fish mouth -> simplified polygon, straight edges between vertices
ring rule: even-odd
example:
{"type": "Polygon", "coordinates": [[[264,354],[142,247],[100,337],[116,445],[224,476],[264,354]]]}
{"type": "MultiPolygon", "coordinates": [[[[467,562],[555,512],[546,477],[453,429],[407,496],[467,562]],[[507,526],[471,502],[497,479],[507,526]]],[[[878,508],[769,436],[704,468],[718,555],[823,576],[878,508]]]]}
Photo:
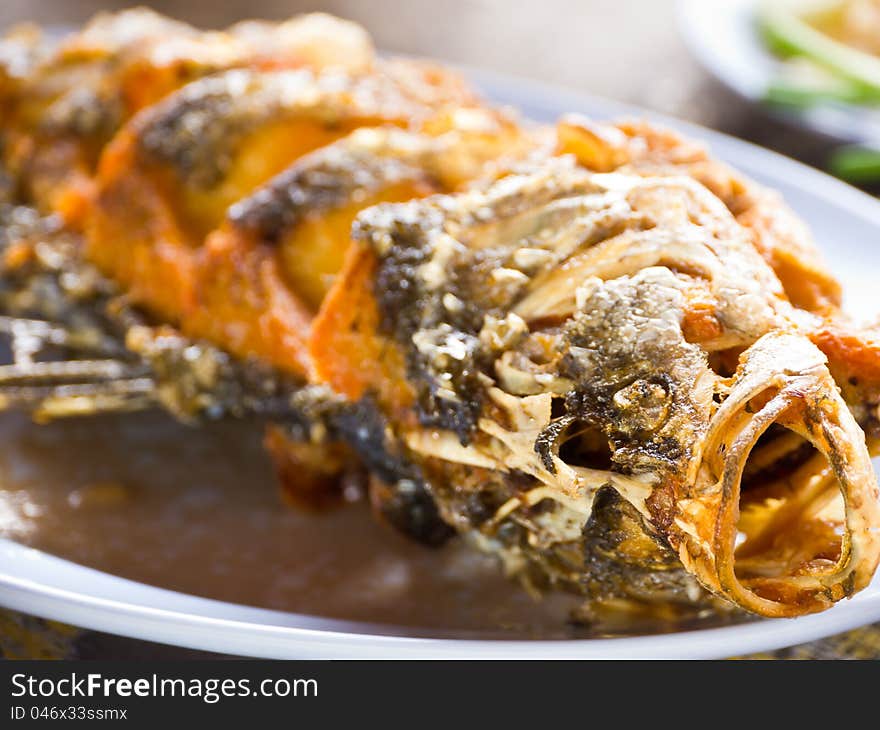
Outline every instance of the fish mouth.
{"type": "Polygon", "coordinates": [[[682,562],[709,588],[744,608],[765,616],[787,617],[820,611],[868,585],[880,559],[880,538],[875,527],[880,513],[876,480],[864,436],[829,374],[823,354],[803,336],[787,333],[772,333],[760,339],[743,356],[728,395],[711,422],[694,475],[692,493],[680,502],[676,523],[682,534],[678,549],[682,562]],[[750,460],[762,459],[758,441],[772,429],[778,455],[799,453],[798,463],[757,487],[744,478],[750,460]]]}

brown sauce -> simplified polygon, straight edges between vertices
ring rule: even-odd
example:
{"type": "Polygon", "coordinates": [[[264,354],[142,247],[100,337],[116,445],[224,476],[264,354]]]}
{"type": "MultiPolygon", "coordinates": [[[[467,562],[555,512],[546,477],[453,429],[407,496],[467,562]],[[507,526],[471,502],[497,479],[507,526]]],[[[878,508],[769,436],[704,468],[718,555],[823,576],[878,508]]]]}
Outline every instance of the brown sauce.
{"type": "MultiPolygon", "coordinates": [[[[467,634],[509,638],[583,638],[591,633],[567,621],[577,599],[559,593],[537,601],[515,583],[504,578],[493,560],[455,541],[440,549],[422,548],[375,521],[362,501],[322,514],[304,514],[282,505],[256,424],[225,423],[199,428],[184,427],[160,412],[65,421],[37,427],[22,414],[0,414],[0,535],[53,554],[128,579],[214,599],[327,617],[467,634]]],[[[669,631],[674,626],[651,626],[647,631],[669,631]]],[[[630,627],[640,634],[647,627],[630,627]]]]}

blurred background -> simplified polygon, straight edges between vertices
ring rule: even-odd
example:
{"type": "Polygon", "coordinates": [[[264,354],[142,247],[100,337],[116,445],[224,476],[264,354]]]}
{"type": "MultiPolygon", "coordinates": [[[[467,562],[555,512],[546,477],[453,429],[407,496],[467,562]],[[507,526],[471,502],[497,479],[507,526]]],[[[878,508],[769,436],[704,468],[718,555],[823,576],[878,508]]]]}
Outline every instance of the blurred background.
{"type": "MultiPolygon", "coordinates": [[[[155,0],[144,5],[203,27],[221,27],[245,18],[281,19],[302,12],[320,10],[358,21],[366,27],[382,50],[431,56],[440,59],[492,69],[644,106],[780,148],[803,159],[820,160],[821,150],[814,150],[810,140],[786,140],[782,131],[714,83],[690,55],[677,29],[676,0],[444,0],[327,0],[318,3],[299,0],[155,0]]],[[[27,20],[55,24],[79,24],[100,10],[128,7],[139,3],[108,0],[3,0],[0,4],[0,26],[27,20]]]]}
{"type": "Polygon", "coordinates": [[[107,0],[3,0],[0,4],[0,26],[23,20],[57,24],[79,24],[98,11],[142,4],[202,27],[221,27],[245,18],[281,19],[302,12],[321,10],[360,22],[370,31],[378,46],[386,50],[419,54],[516,73],[620,98],[636,99],[685,89],[697,76],[675,32],[674,0],[433,0],[328,0],[320,2],[297,0],[157,0],[142,3],[107,0]],[[690,80],[681,76],[690,67],[690,80]]]}

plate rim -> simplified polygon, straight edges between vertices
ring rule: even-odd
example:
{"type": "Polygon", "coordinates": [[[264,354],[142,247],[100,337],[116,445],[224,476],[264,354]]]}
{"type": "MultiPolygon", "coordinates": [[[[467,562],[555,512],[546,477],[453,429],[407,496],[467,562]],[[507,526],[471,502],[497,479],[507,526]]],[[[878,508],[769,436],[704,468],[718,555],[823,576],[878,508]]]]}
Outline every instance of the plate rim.
{"type": "MultiPolygon", "coordinates": [[[[318,629],[290,622],[292,618],[304,624],[321,622],[359,625],[355,622],[333,621],[317,617],[227,603],[142,584],[79,565],[1,538],[0,549],[6,556],[24,561],[38,559],[67,565],[78,574],[95,573],[113,580],[121,591],[127,588],[184,598],[189,603],[209,608],[228,606],[254,621],[218,617],[134,604],[43,585],[22,576],[0,573],[0,598],[5,607],[69,624],[74,616],[78,627],[194,649],[270,659],[460,659],[714,659],[782,648],[857,628],[865,622],[855,611],[832,611],[793,619],[760,619],[737,625],[634,637],[554,640],[450,639],[318,629]],[[279,619],[283,624],[262,623],[257,619],[279,619]],[[224,642],[217,642],[217,633],[222,632],[224,642]]],[[[880,591],[862,598],[880,615],[880,591]]]]}

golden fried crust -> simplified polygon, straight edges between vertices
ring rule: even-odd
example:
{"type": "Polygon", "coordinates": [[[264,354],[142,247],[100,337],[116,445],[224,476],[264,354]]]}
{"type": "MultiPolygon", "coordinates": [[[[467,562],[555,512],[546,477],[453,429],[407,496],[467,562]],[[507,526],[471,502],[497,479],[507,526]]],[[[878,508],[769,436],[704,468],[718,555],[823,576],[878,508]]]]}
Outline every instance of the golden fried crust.
{"type": "MultiPolygon", "coordinates": [[[[880,333],[876,330],[859,329],[846,322],[830,319],[824,321],[809,333],[810,340],[825,354],[829,361],[829,368],[848,403],[863,404],[873,407],[880,403],[880,333]]],[[[869,414],[860,414],[866,421],[869,414]]],[[[876,415],[870,417],[876,419],[876,415]]]]}
{"type": "Polygon", "coordinates": [[[193,285],[194,249],[168,201],[168,192],[137,163],[136,139],[130,129],[122,132],[106,150],[98,174],[99,188],[88,218],[86,233],[86,256],[119,285],[130,299],[161,319],[171,323],[178,323],[183,313],[191,308],[194,300],[193,285]]]}
{"type": "MultiPolygon", "coordinates": [[[[106,274],[119,283],[134,302],[169,322],[179,323],[191,308],[193,279],[182,290],[168,285],[177,279],[176,271],[192,269],[195,253],[219,212],[213,201],[207,200],[203,207],[198,190],[188,201],[181,201],[181,186],[175,176],[168,171],[142,162],[137,139],[131,130],[124,130],[107,149],[98,172],[97,192],[88,217],[86,255],[106,274]]],[[[257,181],[269,176],[279,167],[278,158],[289,160],[335,139],[344,129],[330,131],[304,122],[299,136],[291,128],[286,136],[295,142],[280,147],[287,155],[262,156],[268,164],[255,175],[257,181]]],[[[251,187],[246,177],[254,178],[255,169],[251,168],[229,184],[237,184],[244,193],[251,187]]],[[[260,142],[269,153],[269,142],[280,143],[285,135],[271,134],[260,142]]]]}
{"type": "MultiPolygon", "coordinates": [[[[870,377],[876,360],[864,332],[853,341],[791,305],[776,277],[727,206],[691,177],[665,173],[589,174],[567,157],[546,160],[483,189],[366,210],[354,226],[359,243],[319,313],[311,337],[312,377],[353,400],[374,404],[430,488],[442,518],[503,559],[510,569],[578,590],[626,595],[643,568],[651,574],[656,598],[699,603],[707,600],[698,585],[748,610],[767,616],[794,616],[821,610],[867,586],[880,558],[878,494],[864,435],[832,379],[854,371],[870,377]],[[651,549],[617,557],[622,581],[598,581],[595,560],[584,561],[584,525],[593,518],[598,488],[612,487],[639,517],[636,543],[651,549]],[[672,548],[681,567],[652,569],[651,557],[672,548]],[[714,370],[714,354],[740,358],[734,373],[714,370]],[[756,482],[752,472],[743,488],[744,469],[763,470],[769,462],[779,471],[756,482]],[[747,465],[760,439],[761,455],[747,465]],[[834,355],[830,365],[816,343],[834,355]]],[[[395,488],[388,483],[384,500],[393,499],[395,488]]]]}
{"type": "Polygon", "coordinates": [[[427,181],[412,180],[398,182],[370,196],[340,207],[307,215],[301,223],[283,237],[277,246],[284,276],[292,289],[298,292],[312,312],[316,313],[343,264],[349,245],[349,237],[352,224],[356,216],[362,209],[385,202],[404,201],[425,196],[437,190],[427,181]]]}
{"type": "Polygon", "coordinates": [[[0,130],[4,138],[4,163],[18,179],[23,192],[43,210],[63,213],[72,224],[81,222],[82,198],[88,196],[88,182],[101,149],[124,118],[114,81],[119,62],[127,49],[150,39],[195,35],[194,29],[142,8],[114,14],[99,15],[80,32],[62,41],[54,52],[45,56],[21,79],[15,100],[6,107],[0,130]]]}
{"type": "Polygon", "coordinates": [[[362,209],[383,202],[401,201],[424,196],[440,190],[433,174],[432,153],[439,144],[431,138],[404,132],[391,127],[361,129],[336,143],[325,147],[305,157],[231,207],[221,229],[226,235],[277,251],[280,264],[289,284],[313,311],[317,311],[335,275],[340,269],[348,246],[353,218],[362,209]]]}
{"type": "Polygon", "coordinates": [[[195,256],[197,261],[193,278],[196,291],[193,304],[184,314],[181,327],[185,334],[213,342],[241,358],[257,358],[279,369],[301,376],[306,375],[308,362],[306,344],[312,314],[301,299],[286,284],[275,252],[260,245],[251,245],[218,231],[195,256]]]}
{"type": "Polygon", "coordinates": [[[842,299],[842,286],[829,272],[827,265],[816,248],[805,226],[784,203],[779,195],[758,185],[718,162],[709,161],[693,165],[690,173],[722,199],[742,226],[751,233],[754,245],[777,275],[788,298],[794,306],[821,314],[829,314],[839,309],[842,299]]]}
{"type": "Polygon", "coordinates": [[[431,186],[416,179],[396,182],[372,191],[368,197],[344,198],[327,207],[317,208],[286,225],[273,225],[268,238],[232,221],[225,223],[200,246],[173,215],[168,196],[162,196],[156,179],[128,173],[130,166],[124,164],[126,149],[116,150],[116,142],[105,157],[102,175],[114,164],[120,164],[117,181],[97,198],[101,211],[91,217],[87,250],[90,259],[122,285],[128,297],[163,319],[179,324],[185,333],[215,342],[240,357],[257,357],[281,369],[302,376],[306,371],[307,356],[304,344],[311,318],[341,264],[348,245],[351,221],[362,207],[385,200],[406,199],[431,192],[431,186]]]}
{"type": "Polygon", "coordinates": [[[336,97],[330,117],[321,118],[321,107],[309,78],[281,76],[267,86],[254,76],[228,78],[150,108],[125,128],[107,149],[98,170],[97,190],[87,224],[87,256],[129,293],[133,301],[167,320],[178,324],[190,306],[189,285],[182,292],[168,285],[177,270],[191,267],[195,249],[200,246],[206,234],[222,221],[227,207],[299,157],[338,138],[354,127],[383,120],[368,109],[343,106],[344,100],[336,97]],[[287,79],[303,96],[291,99],[293,108],[302,97],[304,113],[292,113],[285,118],[261,106],[260,95],[285,88],[287,79]],[[227,113],[227,104],[240,94],[237,83],[254,83],[255,106],[245,107],[237,119],[227,113]],[[205,126],[201,140],[186,138],[186,113],[205,126]],[[155,249],[158,257],[152,261],[150,252],[155,249]]]}
{"type": "Polygon", "coordinates": [[[841,301],[841,286],[832,276],[802,222],[789,210],[780,197],[723,164],[709,157],[704,147],[684,139],[674,132],[641,122],[623,122],[612,125],[598,124],[573,115],[562,119],[557,129],[560,151],[575,154],[581,164],[590,169],[602,172],[632,168],[645,174],[684,173],[693,176],[722,200],[752,237],[754,245],[775,272],[792,304],[809,311],[826,314],[839,308],[841,301]]]}
{"type": "Polygon", "coordinates": [[[281,369],[302,376],[306,367],[305,341],[310,315],[316,311],[343,261],[353,217],[368,205],[423,196],[479,173],[497,149],[485,140],[497,126],[506,130],[503,139],[515,139],[516,127],[477,106],[469,111],[482,124],[475,132],[456,130],[447,105],[474,98],[431,66],[394,61],[365,75],[300,71],[232,71],[193,83],[135,117],[108,147],[98,171],[97,190],[88,223],[86,254],[106,274],[118,282],[135,303],[195,337],[203,337],[242,357],[258,357],[281,369]],[[192,277],[184,286],[167,287],[184,270],[192,277]],[[429,127],[432,135],[402,132],[398,127],[429,127]]]}
{"type": "MultiPolygon", "coordinates": [[[[70,225],[78,228],[90,190],[88,183],[103,147],[126,120],[183,86],[206,75],[233,68],[275,69],[331,67],[361,74],[370,70],[375,56],[370,39],[359,25],[319,14],[301,16],[282,23],[243,23],[223,32],[202,32],[142,8],[99,16],[81,31],[64,41],[55,52],[16,76],[16,102],[8,101],[4,123],[6,142],[5,163],[17,174],[23,188],[41,208],[61,213],[70,225]]],[[[22,66],[31,45],[29,36],[19,33],[0,43],[0,64],[11,72],[22,66]],[[1,58],[14,54],[6,65],[1,58]]],[[[10,84],[0,80],[0,96],[4,91],[10,84]]]]}
{"type": "Polygon", "coordinates": [[[195,295],[193,305],[181,323],[184,332],[194,337],[208,339],[241,358],[255,357],[281,370],[305,377],[308,371],[308,351],[306,345],[312,318],[340,268],[349,244],[349,232],[353,218],[362,207],[388,200],[405,200],[427,193],[429,189],[397,184],[368,198],[323,212],[316,211],[284,234],[277,243],[269,243],[228,224],[209,236],[204,247],[196,254],[194,271],[195,295]]]}
{"type": "Polygon", "coordinates": [[[373,289],[377,259],[371,250],[361,245],[353,245],[349,250],[344,267],[327,296],[313,324],[309,344],[312,371],[311,380],[326,384],[352,401],[357,401],[368,393],[373,393],[380,404],[402,420],[406,418],[414,399],[413,391],[405,377],[406,370],[403,355],[393,342],[379,333],[379,311],[373,289]]]}
{"type": "Polygon", "coordinates": [[[307,156],[231,208],[223,225],[208,237],[206,244],[197,255],[195,308],[183,320],[183,328],[191,336],[210,339],[239,356],[255,356],[283,370],[305,376],[307,359],[305,343],[309,324],[341,267],[349,245],[351,225],[359,210],[382,202],[399,201],[425,196],[437,190],[428,170],[419,164],[431,141],[390,128],[365,129],[307,156]]]}

